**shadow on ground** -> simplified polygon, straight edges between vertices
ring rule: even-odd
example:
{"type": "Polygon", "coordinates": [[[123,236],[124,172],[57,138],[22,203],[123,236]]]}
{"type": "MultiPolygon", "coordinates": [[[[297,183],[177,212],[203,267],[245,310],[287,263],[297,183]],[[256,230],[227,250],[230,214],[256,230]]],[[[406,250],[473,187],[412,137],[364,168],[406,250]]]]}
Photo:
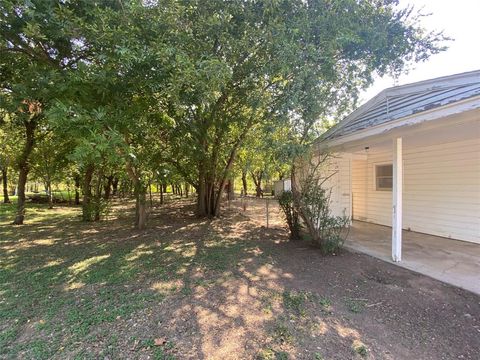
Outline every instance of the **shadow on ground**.
{"type": "Polygon", "coordinates": [[[392,359],[407,358],[437,359],[444,358],[476,358],[480,347],[480,299],[474,295],[366,256],[346,252],[327,258],[304,242],[288,243],[285,229],[279,227],[266,229],[237,210],[228,210],[222,218],[210,221],[196,218],[190,200],[178,200],[155,208],[151,215],[148,230],[140,232],[131,229],[131,204],[116,204],[110,218],[100,223],[86,224],[79,221],[79,209],[69,208],[39,211],[39,217],[22,227],[0,224],[0,358],[41,358],[238,359],[339,359],[372,358],[392,359]]]}

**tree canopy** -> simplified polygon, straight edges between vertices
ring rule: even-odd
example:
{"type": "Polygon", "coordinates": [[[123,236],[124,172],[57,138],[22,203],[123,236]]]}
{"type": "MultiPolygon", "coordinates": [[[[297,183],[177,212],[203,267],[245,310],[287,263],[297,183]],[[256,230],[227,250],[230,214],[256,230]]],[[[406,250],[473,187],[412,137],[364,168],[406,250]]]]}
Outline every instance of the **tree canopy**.
{"type": "Polygon", "coordinates": [[[200,216],[218,216],[225,186],[239,169],[253,174],[259,171],[277,172],[321,132],[326,120],[336,119],[355,106],[360,91],[370,85],[374,75],[397,74],[407,70],[412,63],[425,60],[443,49],[444,35],[427,31],[420,25],[421,14],[412,8],[401,8],[395,0],[241,0],[225,1],[209,0],[105,1],[5,0],[0,5],[0,109],[6,120],[2,122],[2,132],[22,137],[21,146],[14,154],[19,192],[17,223],[23,223],[26,181],[29,174],[59,182],[67,176],[82,180],[84,220],[98,220],[103,186],[123,178],[131,182],[137,205],[136,226],[143,229],[146,221],[146,192],[150,182],[174,178],[193,187],[197,194],[197,211],[200,216]]]}

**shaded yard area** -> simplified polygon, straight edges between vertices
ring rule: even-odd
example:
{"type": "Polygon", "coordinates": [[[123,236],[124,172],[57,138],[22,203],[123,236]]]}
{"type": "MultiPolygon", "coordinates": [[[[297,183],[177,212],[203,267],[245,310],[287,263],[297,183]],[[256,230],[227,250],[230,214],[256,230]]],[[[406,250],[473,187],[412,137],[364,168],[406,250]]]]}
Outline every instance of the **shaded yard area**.
{"type": "Polygon", "coordinates": [[[291,243],[284,228],[277,226],[267,229],[233,207],[220,219],[209,221],[195,218],[190,200],[175,200],[164,206],[156,206],[150,217],[149,228],[143,232],[132,230],[132,203],[115,204],[111,216],[104,222],[89,224],[80,222],[79,209],[65,206],[49,210],[41,206],[30,209],[27,225],[18,228],[7,224],[7,205],[2,205],[0,224],[0,358],[45,359],[333,359],[478,359],[480,346],[480,297],[468,292],[367,256],[346,252],[326,258],[306,243],[291,243]]]}

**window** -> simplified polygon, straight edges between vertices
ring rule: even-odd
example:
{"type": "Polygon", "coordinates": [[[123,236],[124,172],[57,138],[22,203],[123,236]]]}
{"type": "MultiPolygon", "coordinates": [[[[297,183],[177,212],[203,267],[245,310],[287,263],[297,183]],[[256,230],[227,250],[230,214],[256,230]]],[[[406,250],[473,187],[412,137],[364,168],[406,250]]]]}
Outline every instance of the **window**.
{"type": "Polygon", "coordinates": [[[392,164],[386,164],[384,165],[377,165],[375,166],[375,170],[376,190],[379,191],[385,191],[392,190],[393,180],[393,168],[392,164]]]}

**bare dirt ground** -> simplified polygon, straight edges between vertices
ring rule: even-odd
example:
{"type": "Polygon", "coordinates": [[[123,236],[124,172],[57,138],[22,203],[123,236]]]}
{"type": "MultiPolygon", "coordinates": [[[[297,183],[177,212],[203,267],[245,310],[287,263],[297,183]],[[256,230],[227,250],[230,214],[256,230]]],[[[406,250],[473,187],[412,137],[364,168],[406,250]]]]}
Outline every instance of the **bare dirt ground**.
{"type": "Polygon", "coordinates": [[[117,205],[109,220],[96,224],[83,224],[78,219],[78,209],[58,209],[19,229],[0,222],[0,358],[113,359],[480,359],[480,297],[429,278],[369,257],[344,251],[336,256],[325,257],[305,242],[288,242],[288,235],[277,218],[266,228],[261,217],[263,203],[253,203],[244,213],[243,205],[237,201],[227,206],[223,216],[215,221],[196,219],[192,201],[178,200],[157,208],[151,213],[148,231],[140,232],[131,229],[131,205],[117,205]]]}

